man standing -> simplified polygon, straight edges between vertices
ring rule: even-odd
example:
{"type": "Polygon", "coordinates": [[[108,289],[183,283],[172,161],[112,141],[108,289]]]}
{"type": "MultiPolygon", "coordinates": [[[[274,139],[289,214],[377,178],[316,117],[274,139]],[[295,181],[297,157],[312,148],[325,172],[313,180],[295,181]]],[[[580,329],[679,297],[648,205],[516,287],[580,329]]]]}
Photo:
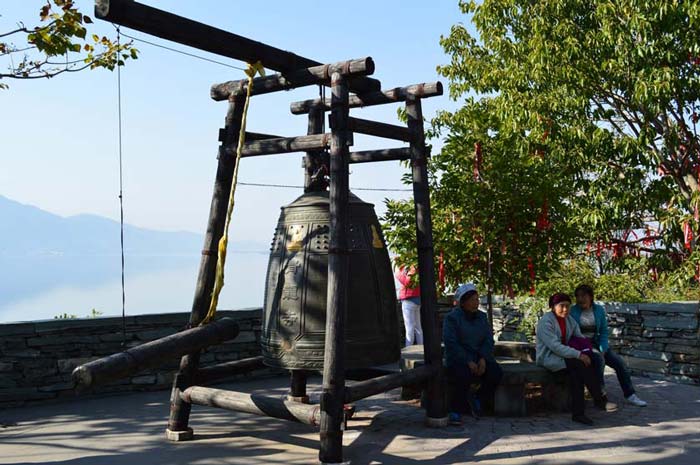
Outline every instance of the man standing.
{"type": "Polygon", "coordinates": [[[443,338],[445,349],[445,362],[447,378],[452,390],[449,419],[451,424],[461,424],[461,414],[466,412],[468,406],[474,416],[478,418],[483,400],[493,397],[495,389],[502,377],[502,370],[493,356],[494,342],[492,331],[485,313],[479,310],[479,297],[476,287],[472,282],[458,286],[453,300],[456,306],[446,317],[443,326],[443,338]],[[471,386],[474,382],[481,384],[475,396],[470,393],[471,386]]]}

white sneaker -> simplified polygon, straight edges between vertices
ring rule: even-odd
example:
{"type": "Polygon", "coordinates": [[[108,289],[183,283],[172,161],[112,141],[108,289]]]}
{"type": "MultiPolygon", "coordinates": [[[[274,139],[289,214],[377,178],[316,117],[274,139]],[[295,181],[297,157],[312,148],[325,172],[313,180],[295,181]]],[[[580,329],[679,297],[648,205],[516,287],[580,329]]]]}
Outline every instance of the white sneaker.
{"type": "Polygon", "coordinates": [[[626,398],[627,403],[640,407],[644,407],[647,406],[647,402],[646,402],[639,398],[636,394],[633,394],[626,398]]]}

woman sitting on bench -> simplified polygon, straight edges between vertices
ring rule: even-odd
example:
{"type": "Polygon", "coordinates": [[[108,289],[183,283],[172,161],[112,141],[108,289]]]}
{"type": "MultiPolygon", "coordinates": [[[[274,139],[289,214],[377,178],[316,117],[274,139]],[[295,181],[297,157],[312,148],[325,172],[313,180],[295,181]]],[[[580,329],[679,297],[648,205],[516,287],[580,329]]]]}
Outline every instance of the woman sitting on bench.
{"type": "Polygon", "coordinates": [[[593,397],[596,407],[609,411],[614,410],[617,406],[608,402],[603,395],[594,360],[582,350],[581,342],[587,342],[584,338],[576,321],[569,315],[571,303],[570,295],[563,293],[556,293],[549,298],[549,307],[553,310],[543,315],[538,323],[536,331],[536,364],[554,372],[566,370],[569,378],[572,400],[572,420],[587,425],[592,425],[593,421],[585,415],[584,404],[584,384],[593,397]]]}
{"type": "Polygon", "coordinates": [[[494,357],[494,341],[491,328],[485,313],[479,310],[479,297],[476,287],[473,283],[459,285],[454,296],[454,302],[456,306],[445,318],[443,326],[443,338],[445,349],[445,362],[447,379],[451,387],[449,422],[454,425],[462,424],[461,414],[469,410],[474,417],[478,418],[481,412],[481,404],[484,400],[492,399],[496,388],[502,378],[502,371],[494,357]],[[475,396],[471,392],[471,384],[477,382],[480,386],[475,396]]]}

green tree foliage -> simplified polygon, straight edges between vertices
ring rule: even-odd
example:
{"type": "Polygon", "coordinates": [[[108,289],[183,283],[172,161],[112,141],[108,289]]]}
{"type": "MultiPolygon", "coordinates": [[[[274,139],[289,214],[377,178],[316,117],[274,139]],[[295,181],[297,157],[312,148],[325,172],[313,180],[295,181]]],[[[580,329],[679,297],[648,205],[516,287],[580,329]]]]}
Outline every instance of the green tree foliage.
{"type": "MultiPolygon", "coordinates": [[[[686,280],[695,274],[698,258],[685,227],[697,238],[700,164],[697,124],[700,86],[700,5],[696,2],[667,2],[594,0],[488,0],[460,2],[460,7],[478,30],[474,37],[465,25],[457,23],[440,43],[452,59],[438,71],[450,80],[450,97],[465,102],[457,112],[441,112],[434,121],[434,134],[446,136],[446,145],[432,163],[432,175],[436,247],[449,251],[448,280],[459,281],[464,274],[485,275],[484,249],[490,249],[494,260],[494,283],[527,287],[532,277],[526,261],[533,262],[537,278],[547,275],[560,259],[584,253],[598,262],[598,273],[629,270],[632,265],[623,257],[644,254],[649,267],[680,270],[679,276],[686,280]],[[479,256],[479,261],[465,265],[464,256],[479,256]],[[647,238],[638,232],[651,225],[647,238]]],[[[390,203],[387,221],[394,230],[399,229],[397,204],[390,203]]],[[[391,231],[396,247],[403,249],[399,232],[391,231]]]]}
{"type": "MultiPolygon", "coordinates": [[[[129,43],[120,44],[106,37],[93,34],[88,36],[87,25],[92,23],[91,18],[79,12],[72,0],[48,0],[39,10],[40,26],[26,27],[22,22],[18,23],[16,29],[0,34],[0,57],[6,58],[7,69],[0,72],[0,79],[26,79],[49,78],[65,73],[80,71],[86,69],[104,68],[111,70],[124,64],[126,59],[137,59],[138,51],[129,43]]],[[[0,82],[0,88],[8,88],[7,84],[0,82]]]]}

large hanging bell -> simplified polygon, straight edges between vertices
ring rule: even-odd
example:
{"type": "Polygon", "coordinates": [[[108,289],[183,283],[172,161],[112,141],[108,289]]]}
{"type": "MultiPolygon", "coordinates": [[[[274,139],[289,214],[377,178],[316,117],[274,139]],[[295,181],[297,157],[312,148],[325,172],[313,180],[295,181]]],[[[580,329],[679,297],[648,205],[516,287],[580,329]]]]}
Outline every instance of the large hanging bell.
{"type": "MultiPolygon", "coordinates": [[[[330,216],[328,192],[311,192],[303,195],[282,209],[272,243],[268,267],[263,315],[262,348],[265,363],[269,366],[291,369],[319,370],[323,368],[325,337],[330,216]]],[[[350,250],[347,312],[345,321],[346,333],[345,365],[347,369],[365,368],[395,362],[400,357],[400,346],[394,281],[389,256],[373,206],[350,193],[349,200],[349,230],[348,241],[350,250]]]]}

